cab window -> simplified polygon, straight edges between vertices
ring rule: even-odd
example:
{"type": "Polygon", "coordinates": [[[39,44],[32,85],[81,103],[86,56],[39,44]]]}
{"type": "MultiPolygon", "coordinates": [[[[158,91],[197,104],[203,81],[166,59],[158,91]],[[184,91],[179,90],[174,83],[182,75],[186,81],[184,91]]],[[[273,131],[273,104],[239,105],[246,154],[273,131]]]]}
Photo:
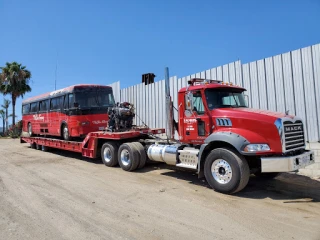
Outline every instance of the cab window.
{"type": "Polygon", "coordinates": [[[201,92],[194,92],[193,95],[193,105],[194,109],[192,109],[198,113],[196,114],[203,115],[205,111],[204,109],[204,106],[202,98],[201,92]]]}

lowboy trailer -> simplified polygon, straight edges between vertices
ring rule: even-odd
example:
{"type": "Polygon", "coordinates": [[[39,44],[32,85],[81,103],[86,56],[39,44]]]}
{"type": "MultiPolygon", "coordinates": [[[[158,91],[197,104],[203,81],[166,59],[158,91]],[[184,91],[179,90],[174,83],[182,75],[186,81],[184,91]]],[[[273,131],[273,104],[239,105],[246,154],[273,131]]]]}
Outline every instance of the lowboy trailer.
{"type": "Polygon", "coordinates": [[[104,164],[110,168],[119,164],[124,171],[132,171],[145,166],[147,160],[160,162],[197,172],[199,177],[205,177],[210,186],[216,191],[229,194],[241,191],[248,183],[250,174],[267,178],[275,177],[278,173],[294,171],[314,163],[314,153],[305,149],[304,125],[300,118],[288,114],[247,108],[243,94],[244,88],[216,80],[196,79],[189,80],[189,86],[179,90],[178,97],[178,123],[173,119],[173,106],[170,94],[168,69],[166,67],[166,101],[167,129],[152,129],[145,127],[129,126],[125,123],[121,128],[121,123],[133,113],[128,103],[121,104],[110,109],[108,127],[103,131],[89,133],[82,142],[61,140],[39,136],[35,137],[21,136],[21,142],[30,143],[31,147],[46,151],[50,148],[54,148],[81,153],[84,157],[93,158],[101,157],[104,164]],[[161,139],[155,135],[167,133],[167,139],[161,139]],[[175,130],[178,135],[178,139],[174,139],[175,130]]]}

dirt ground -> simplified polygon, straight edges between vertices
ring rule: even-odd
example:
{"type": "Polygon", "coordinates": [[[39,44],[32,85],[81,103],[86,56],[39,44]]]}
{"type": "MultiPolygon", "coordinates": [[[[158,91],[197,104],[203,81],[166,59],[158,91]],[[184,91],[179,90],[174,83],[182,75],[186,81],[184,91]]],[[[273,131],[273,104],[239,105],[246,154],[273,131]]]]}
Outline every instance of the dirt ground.
{"type": "Polygon", "coordinates": [[[283,174],[271,181],[264,181],[251,177],[249,184],[243,191],[235,195],[224,195],[211,190],[203,179],[199,179],[193,173],[175,170],[163,164],[150,164],[139,172],[126,172],[118,167],[114,168],[105,167],[101,162],[83,158],[78,154],[54,150],[47,152],[31,149],[28,144],[20,144],[19,140],[0,139],[0,239],[8,240],[15,239],[155,239],[286,239],[320,240],[320,182],[312,179],[294,174],[283,174]]]}

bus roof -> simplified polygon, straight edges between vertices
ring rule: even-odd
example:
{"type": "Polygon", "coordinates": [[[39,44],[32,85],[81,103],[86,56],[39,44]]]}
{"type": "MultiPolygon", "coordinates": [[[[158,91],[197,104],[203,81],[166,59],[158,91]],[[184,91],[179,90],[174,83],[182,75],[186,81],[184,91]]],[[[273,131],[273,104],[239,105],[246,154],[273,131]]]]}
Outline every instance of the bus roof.
{"type": "Polygon", "coordinates": [[[67,93],[71,93],[72,92],[76,89],[80,89],[91,88],[103,88],[112,89],[112,87],[106,85],[88,84],[78,84],[74,85],[64,88],[50,92],[49,92],[39,95],[23,100],[22,104],[25,104],[37,101],[43,99],[52,98],[50,97],[55,97],[63,95],[67,93]]]}

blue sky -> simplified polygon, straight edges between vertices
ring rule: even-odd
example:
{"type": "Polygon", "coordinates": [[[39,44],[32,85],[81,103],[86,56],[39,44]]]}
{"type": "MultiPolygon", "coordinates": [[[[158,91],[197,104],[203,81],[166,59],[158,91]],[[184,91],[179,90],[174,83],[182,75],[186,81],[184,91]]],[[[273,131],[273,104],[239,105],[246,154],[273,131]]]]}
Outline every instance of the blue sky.
{"type": "MultiPolygon", "coordinates": [[[[17,61],[26,65],[33,75],[30,84],[33,90],[27,97],[54,90],[55,66],[58,58],[57,89],[79,83],[91,83],[106,84],[121,80],[121,88],[140,83],[142,73],[155,72],[157,81],[163,79],[165,66],[170,67],[170,75],[185,76],[240,59],[243,63],[252,61],[315,44],[320,42],[319,24],[320,20],[320,0],[308,0],[230,1],[201,0],[197,1],[177,0],[148,1],[144,0],[100,0],[82,1],[76,0],[0,0],[0,20],[1,24],[0,51],[0,67],[7,61],[17,61]]],[[[17,103],[17,116],[21,120],[21,98],[17,103]]],[[[0,104],[4,97],[0,96],[0,104]]]]}

